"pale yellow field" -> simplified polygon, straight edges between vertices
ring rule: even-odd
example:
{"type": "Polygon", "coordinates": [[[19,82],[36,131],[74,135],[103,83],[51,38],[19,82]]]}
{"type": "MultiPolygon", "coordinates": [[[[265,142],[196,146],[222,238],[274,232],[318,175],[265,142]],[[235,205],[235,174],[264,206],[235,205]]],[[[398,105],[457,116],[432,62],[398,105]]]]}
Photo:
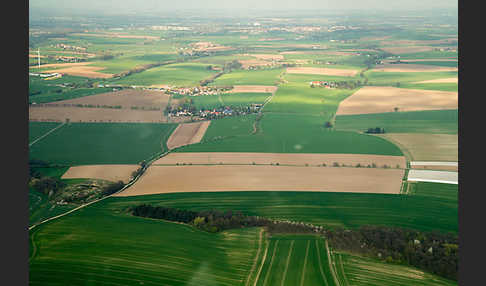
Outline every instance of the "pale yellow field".
{"type": "Polygon", "coordinates": [[[304,67],[289,67],[286,71],[290,74],[310,74],[321,75],[342,76],[350,76],[350,77],[355,75],[359,72],[357,70],[345,69],[326,68],[304,67]]]}
{"type": "Polygon", "coordinates": [[[167,146],[170,150],[179,147],[200,142],[204,135],[211,122],[212,121],[200,121],[202,122],[184,123],[179,124],[169,138],[167,142],[167,146]]]}
{"type": "Polygon", "coordinates": [[[372,70],[379,72],[437,72],[454,71],[458,71],[458,67],[449,67],[429,65],[415,64],[389,64],[385,63],[385,64],[375,66],[372,70]]]}
{"type": "Polygon", "coordinates": [[[205,166],[162,166],[151,166],[136,184],[116,196],[127,196],[181,192],[247,191],[312,191],[335,192],[374,193],[399,194],[404,171],[401,169],[326,167],[265,166],[227,166],[223,165],[205,166]]]}
{"type": "Polygon", "coordinates": [[[361,114],[393,112],[395,107],[398,107],[400,111],[438,110],[439,109],[458,109],[458,92],[452,92],[429,90],[421,90],[390,87],[365,86],[344,100],[340,103],[336,114],[340,115],[361,114]]]}
{"type": "Polygon", "coordinates": [[[427,83],[458,83],[458,79],[457,77],[455,78],[445,78],[432,80],[428,80],[416,82],[413,82],[418,84],[427,83]]]}
{"type": "Polygon", "coordinates": [[[235,85],[231,91],[229,92],[232,93],[244,93],[248,92],[255,93],[271,93],[275,92],[278,88],[277,86],[272,86],[254,85],[235,85]]]}
{"type": "Polygon", "coordinates": [[[122,180],[126,184],[131,178],[131,174],[141,166],[138,165],[84,165],[80,166],[72,166],[63,174],[62,179],[88,178],[89,179],[100,179],[115,182],[122,180]]]}
{"type": "Polygon", "coordinates": [[[399,165],[399,168],[406,168],[406,158],[402,156],[368,155],[364,154],[311,154],[271,153],[255,153],[233,152],[223,152],[179,153],[175,152],[167,155],[154,162],[155,165],[159,165],[192,164],[245,164],[249,165],[256,164],[272,164],[305,166],[306,164],[310,166],[320,166],[324,164],[331,167],[336,161],[341,167],[344,163],[347,166],[355,166],[359,164],[362,166],[372,165],[374,162],[379,168],[385,164],[393,168],[399,165]]]}
{"type": "Polygon", "coordinates": [[[404,148],[406,148],[411,155],[414,161],[458,161],[458,135],[442,134],[431,134],[409,133],[390,133],[379,136],[390,139],[393,142],[397,142],[404,148]]]}

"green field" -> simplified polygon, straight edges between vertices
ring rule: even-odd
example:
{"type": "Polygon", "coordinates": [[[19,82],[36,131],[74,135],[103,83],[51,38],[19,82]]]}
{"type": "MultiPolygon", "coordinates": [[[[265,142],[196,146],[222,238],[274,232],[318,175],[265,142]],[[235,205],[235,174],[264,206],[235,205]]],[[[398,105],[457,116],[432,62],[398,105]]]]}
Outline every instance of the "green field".
{"type": "Polygon", "coordinates": [[[204,95],[193,97],[194,105],[197,109],[208,109],[217,108],[222,106],[237,107],[247,107],[253,104],[261,104],[272,94],[268,93],[226,93],[228,94],[214,95],[204,95]]]}
{"type": "Polygon", "coordinates": [[[217,71],[208,70],[208,64],[194,63],[177,63],[179,64],[174,64],[151,68],[142,72],[130,75],[117,80],[113,80],[113,83],[117,84],[138,85],[143,85],[147,86],[154,85],[163,85],[186,86],[198,86],[200,81],[205,79],[215,74],[217,71]]]}
{"type": "Polygon", "coordinates": [[[337,276],[342,285],[383,286],[400,286],[404,285],[431,286],[448,286],[459,285],[456,281],[448,280],[432,274],[427,273],[415,268],[402,265],[384,263],[375,259],[362,257],[345,253],[336,252],[332,254],[332,259],[335,263],[337,276]]]}
{"type": "MultiPolygon", "coordinates": [[[[336,131],[328,130],[323,127],[325,121],[319,116],[297,115],[288,114],[266,113],[261,121],[259,130],[256,134],[243,136],[234,137],[189,145],[177,149],[176,152],[258,152],[281,153],[342,153],[365,154],[392,155],[402,155],[400,149],[391,143],[383,139],[374,136],[345,131],[336,131]]],[[[213,138],[217,136],[226,137],[228,126],[217,126],[211,127],[211,137],[213,138]]]]}
{"type": "Polygon", "coordinates": [[[118,123],[114,124],[106,123],[70,123],[56,130],[32,146],[29,151],[29,158],[42,160],[52,163],[68,165],[101,164],[136,164],[166,150],[166,141],[177,124],[137,123],[118,123]]]}
{"type": "Polygon", "coordinates": [[[258,246],[259,228],[251,228],[227,231],[215,234],[204,232],[186,225],[132,216],[123,212],[108,199],[59,219],[40,226],[30,232],[30,248],[29,273],[30,285],[96,285],[243,285],[249,274],[258,246]]]}
{"type": "Polygon", "coordinates": [[[400,84],[401,89],[402,88],[417,89],[430,90],[447,91],[454,92],[458,92],[458,84],[456,83],[428,83],[418,84],[410,83],[400,84]]]}
{"type": "Polygon", "coordinates": [[[451,200],[457,203],[458,199],[458,185],[454,184],[449,184],[426,182],[408,182],[409,188],[409,192],[411,195],[427,197],[431,197],[451,200]]]}
{"type": "Polygon", "coordinates": [[[370,85],[387,86],[395,86],[398,81],[401,84],[418,82],[428,80],[458,77],[458,72],[451,71],[447,72],[380,72],[371,70],[364,73],[367,78],[370,85]]]}
{"type": "Polygon", "coordinates": [[[394,226],[415,229],[423,231],[436,231],[458,233],[458,220],[457,215],[458,207],[457,202],[437,197],[429,197],[425,199],[419,196],[401,195],[318,192],[207,192],[205,193],[181,193],[109,198],[110,204],[116,205],[120,208],[135,204],[144,203],[198,211],[211,209],[239,211],[249,215],[257,215],[277,219],[286,219],[311,223],[329,227],[338,227],[356,228],[364,225],[377,225],[394,226]]]}
{"type": "Polygon", "coordinates": [[[249,135],[253,130],[253,125],[257,114],[248,114],[250,115],[242,116],[228,117],[221,119],[217,120],[213,120],[209,126],[202,140],[202,142],[214,140],[224,137],[229,137],[245,135],[249,135]]]}
{"type": "Polygon", "coordinates": [[[360,131],[362,132],[370,128],[380,127],[385,129],[386,133],[419,133],[442,134],[458,134],[458,110],[435,110],[433,111],[394,112],[387,113],[352,115],[344,115],[336,116],[336,130],[360,131]]]}
{"type": "Polygon", "coordinates": [[[105,69],[99,71],[99,72],[115,74],[123,72],[145,64],[164,62],[166,61],[175,60],[178,58],[178,54],[164,53],[156,53],[152,54],[139,55],[137,56],[133,55],[118,57],[112,60],[100,61],[95,62],[90,65],[95,66],[104,67],[105,69]]]}
{"type": "Polygon", "coordinates": [[[281,69],[265,69],[261,70],[250,71],[246,70],[235,70],[230,73],[226,73],[219,77],[213,82],[209,85],[216,86],[244,85],[277,85],[279,81],[279,76],[283,70],[281,69]]]}
{"type": "Polygon", "coordinates": [[[321,237],[309,235],[273,235],[269,240],[267,255],[258,282],[255,284],[259,286],[268,285],[336,285],[333,281],[325,248],[324,241],[321,237]]]}
{"type": "Polygon", "coordinates": [[[35,140],[61,124],[62,123],[54,122],[30,122],[29,120],[29,131],[28,129],[29,135],[29,143],[35,140]]]}
{"type": "Polygon", "coordinates": [[[46,219],[66,212],[76,207],[76,205],[69,204],[67,205],[59,205],[49,202],[47,195],[41,193],[30,188],[28,194],[29,202],[29,226],[33,225],[42,221],[46,219]]]}

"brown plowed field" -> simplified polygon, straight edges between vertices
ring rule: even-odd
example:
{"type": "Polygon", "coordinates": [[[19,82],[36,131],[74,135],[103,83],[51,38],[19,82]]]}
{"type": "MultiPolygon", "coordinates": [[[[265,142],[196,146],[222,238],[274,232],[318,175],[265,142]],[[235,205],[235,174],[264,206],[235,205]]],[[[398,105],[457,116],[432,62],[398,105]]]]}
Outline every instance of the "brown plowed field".
{"type": "Polygon", "coordinates": [[[342,76],[350,76],[350,77],[355,75],[359,72],[357,70],[343,69],[325,68],[303,67],[289,67],[286,71],[291,74],[310,74],[321,75],[342,76]]]}
{"type": "Polygon", "coordinates": [[[151,166],[138,182],[117,196],[128,196],[152,194],[182,192],[229,191],[316,191],[339,192],[374,193],[399,194],[404,171],[399,169],[348,168],[276,166],[216,166],[151,166]]]}
{"type": "Polygon", "coordinates": [[[398,46],[394,47],[382,47],[381,50],[393,54],[400,54],[415,53],[431,51],[435,49],[437,47],[429,46],[398,46]]]}
{"type": "Polygon", "coordinates": [[[363,114],[376,113],[393,112],[395,107],[398,107],[400,111],[436,110],[441,109],[458,109],[458,92],[452,92],[429,90],[424,90],[406,89],[391,87],[365,86],[341,102],[338,108],[337,115],[363,114]]]}
{"type": "Polygon", "coordinates": [[[99,108],[75,107],[60,107],[46,106],[32,107],[29,107],[29,120],[36,121],[53,121],[64,122],[68,117],[71,122],[167,122],[167,118],[163,115],[162,110],[149,111],[125,109],[99,108]]]}
{"type": "Polygon", "coordinates": [[[372,70],[374,71],[381,72],[435,72],[454,71],[458,71],[458,68],[454,67],[447,67],[430,65],[412,64],[382,64],[384,65],[379,65],[375,66],[372,70]]]}
{"type": "Polygon", "coordinates": [[[253,85],[235,85],[231,91],[229,92],[232,93],[271,93],[275,92],[278,88],[277,86],[273,86],[253,85]]]}
{"type": "Polygon", "coordinates": [[[390,139],[390,141],[395,142],[407,149],[414,161],[458,161],[458,135],[442,134],[431,134],[409,133],[387,133],[389,134],[379,135],[379,136],[390,139]]]}
{"type": "Polygon", "coordinates": [[[204,135],[211,121],[200,121],[202,122],[184,123],[178,125],[178,126],[171,135],[167,141],[167,145],[170,150],[179,147],[200,142],[204,135]]]}
{"type": "MultiPolygon", "coordinates": [[[[79,76],[91,78],[109,78],[113,77],[113,74],[103,73],[97,71],[105,69],[104,67],[89,66],[87,65],[92,64],[92,62],[82,62],[78,63],[71,63],[53,64],[49,64],[41,65],[40,68],[48,68],[50,67],[55,69],[42,71],[48,73],[61,73],[75,76],[79,76]]],[[[38,66],[32,66],[29,68],[38,68],[38,66]]]]}
{"type": "Polygon", "coordinates": [[[417,82],[413,82],[418,84],[425,83],[458,83],[458,78],[441,78],[443,79],[428,80],[417,82]]]}
{"type": "Polygon", "coordinates": [[[379,168],[386,164],[394,169],[398,164],[401,169],[406,167],[406,158],[402,156],[368,155],[362,154],[304,154],[274,153],[245,153],[233,152],[235,153],[224,152],[176,153],[171,153],[154,162],[155,165],[172,165],[185,163],[200,164],[245,164],[249,165],[254,164],[264,164],[297,165],[304,166],[307,164],[310,166],[319,166],[323,164],[327,166],[332,166],[336,161],[339,165],[354,166],[358,164],[365,166],[375,163],[379,168]]]}
{"type": "Polygon", "coordinates": [[[120,106],[123,108],[130,109],[131,107],[158,108],[163,111],[167,105],[170,96],[162,92],[136,89],[126,89],[118,91],[92,95],[74,99],[59,101],[55,102],[55,104],[88,104],[97,105],[120,106]]]}
{"type": "Polygon", "coordinates": [[[138,165],[84,165],[80,166],[75,166],[71,167],[65,172],[61,178],[64,179],[85,178],[92,179],[99,179],[111,181],[116,182],[120,180],[126,183],[130,180],[132,172],[136,170],[141,166],[138,165]]]}

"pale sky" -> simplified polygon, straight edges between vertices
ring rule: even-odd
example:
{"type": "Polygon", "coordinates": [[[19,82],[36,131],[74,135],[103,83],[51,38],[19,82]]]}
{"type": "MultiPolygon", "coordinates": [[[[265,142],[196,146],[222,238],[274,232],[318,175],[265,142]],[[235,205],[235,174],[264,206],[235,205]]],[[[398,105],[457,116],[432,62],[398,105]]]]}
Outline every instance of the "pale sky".
{"type": "Polygon", "coordinates": [[[105,12],[109,14],[114,14],[130,12],[162,12],[176,10],[193,9],[201,9],[201,11],[214,10],[216,9],[221,10],[272,10],[276,11],[309,10],[323,11],[338,10],[361,10],[365,11],[382,10],[416,10],[440,8],[448,8],[457,9],[458,4],[456,0],[81,0],[29,0],[29,6],[31,13],[37,9],[47,10],[51,10],[59,12],[73,13],[87,12],[95,10],[99,12],[105,12]]]}

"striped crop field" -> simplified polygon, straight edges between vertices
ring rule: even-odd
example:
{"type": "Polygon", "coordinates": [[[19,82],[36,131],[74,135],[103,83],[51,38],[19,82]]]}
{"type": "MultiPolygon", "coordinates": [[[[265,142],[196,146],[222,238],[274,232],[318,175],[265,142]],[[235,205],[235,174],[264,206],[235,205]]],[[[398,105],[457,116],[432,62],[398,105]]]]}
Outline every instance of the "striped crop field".
{"type": "Polygon", "coordinates": [[[287,285],[336,285],[333,280],[333,275],[329,267],[328,258],[325,244],[323,239],[317,236],[307,235],[276,235],[269,238],[268,248],[262,266],[261,272],[254,286],[287,285]]]}

